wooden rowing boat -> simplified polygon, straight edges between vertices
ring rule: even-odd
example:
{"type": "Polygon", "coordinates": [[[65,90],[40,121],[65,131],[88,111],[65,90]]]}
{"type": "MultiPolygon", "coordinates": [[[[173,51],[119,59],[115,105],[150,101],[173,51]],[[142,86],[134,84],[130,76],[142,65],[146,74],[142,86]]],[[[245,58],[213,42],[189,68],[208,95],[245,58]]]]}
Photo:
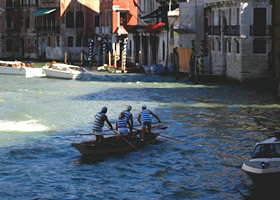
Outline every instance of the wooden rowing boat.
{"type": "MultiPolygon", "coordinates": [[[[104,137],[104,141],[102,145],[97,145],[95,140],[91,141],[87,141],[79,143],[72,143],[71,145],[77,149],[82,155],[83,156],[88,156],[100,158],[114,155],[125,154],[132,151],[136,151],[137,149],[141,148],[146,144],[153,143],[157,137],[161,133],[151,133],[150,132],[149,137],[145,138],[145,141],[140,141],[142,140],[136,136],[140,133],[140,130],[137,130],[133,132],[132,136],[128,136],[123,139],[119,141],[117,137],[118,136],[113,136],[105,138],[104,137]]],[[[144,134],[147,135],[149,134],[144,134]]]]}

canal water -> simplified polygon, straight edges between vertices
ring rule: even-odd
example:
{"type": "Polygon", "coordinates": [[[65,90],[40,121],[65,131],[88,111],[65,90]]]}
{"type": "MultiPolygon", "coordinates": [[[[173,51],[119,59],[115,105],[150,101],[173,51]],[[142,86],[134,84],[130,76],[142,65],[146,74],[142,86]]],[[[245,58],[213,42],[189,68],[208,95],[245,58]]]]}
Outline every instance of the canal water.
{"type": "Polygon", "coordinates": [[[268,137],[271,131],[280,129],[280,104],[274,96],[265,90],[254,87],[235,84],[194,84],[185,80],[175,81],[173,77],[138,75],[140,74],[116,75],[98,73],[89,81],[78,81],[42,78],[34,78],[28,79],[18,76],[0,76],[0,199],[253,199],[259,195],[252,185],[251,181],[241,169],[243,161],[248,159],[255,143],[268,137]],[[164,123],[170,126],[164,134],[169,137],[185,141],[182,143],[159,137],[157,144],[146,146],[138,152],[132,152],[124,156],[113,157],[98,161],[82,159],[78,151],[72,147],[70,143],[93,139],[88,136],[74,136],[79,134],[90,133],[94,114],[104,106],[108,107],[108,116],[111,122],[115,121],[120,112],[125,109],[127,105],[132,105],[135,124],[137,125],[137,116],[143,104],[159,116],[164,123]]]}

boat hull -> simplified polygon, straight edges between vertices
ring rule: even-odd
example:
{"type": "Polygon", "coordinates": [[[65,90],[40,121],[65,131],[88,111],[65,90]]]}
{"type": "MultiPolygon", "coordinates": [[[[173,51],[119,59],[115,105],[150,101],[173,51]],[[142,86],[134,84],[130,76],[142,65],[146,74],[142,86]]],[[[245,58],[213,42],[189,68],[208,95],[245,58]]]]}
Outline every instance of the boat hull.
{"type": "Polygon", "coordinates": [[[68,79],[75,79],[78,75],[79,74],[74,74],[69,72],[50,69],[47,69],[43,68],[43,72],[45,73],[47,77],[57,78],[68,79]]]}
{"type": "Polygon", "coordinates": [[[253,161],[248,160],[250,161],[245,161],[242,166],[242,170],[248,175],[255,185],[260,186],[264,186],[271,187],[271,184],[275,184],[274,183],[279,181],[280,177],[280,163],[279,161],[273,162],[267,162],[267,160],[253,161]]]}
{"type": "Polygon", "coordinates": [[[13,75],[25,75],[26,73],[26,72],[24,68],[8,67],[4,66],[0,66],[0,74],[13,75]]]}
{"type": "Polygon", "coordinates": [[[125,154],[129,152],[135,151],[138,149],[143,147],[144,145],[155,141],[156,137],[160,134],[152,134],[152,135],[149,139],[144,142],[142,140],[141,142],[139,138],[131,138],[126,140],[130,142],[129,143],[123,140],[122,140],[121,144],[118,144],[117,137],[115,136],[107,138],[104,139],[104,143],[100,146],[96,145],[95,141],[91,141],[78,143],[72,143],[71,145],[77,149],[81,154],[83,156],[89,156],[98,158],[116,155],[125,154]]]}

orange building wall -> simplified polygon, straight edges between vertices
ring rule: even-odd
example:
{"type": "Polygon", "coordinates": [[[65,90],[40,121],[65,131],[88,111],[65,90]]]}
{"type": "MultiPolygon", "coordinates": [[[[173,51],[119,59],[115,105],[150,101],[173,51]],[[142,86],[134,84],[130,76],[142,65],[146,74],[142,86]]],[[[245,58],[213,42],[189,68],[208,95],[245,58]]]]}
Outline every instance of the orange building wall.
{"type": "Polygon", "coordinates": [[[124,1],[115,0],[113,1],[113,5],[112,18],[113,16],[112,25],[112,29],[113,33],[116,33],[118,29],[118,12],[120,11],[114,10],[114,6],[115,7],[120,10],[127,10],[127,25],[137,25],[138,22],[137,17],[137,9],[134,4],[133,1],[134,0],[130,0],[124,1]]]}

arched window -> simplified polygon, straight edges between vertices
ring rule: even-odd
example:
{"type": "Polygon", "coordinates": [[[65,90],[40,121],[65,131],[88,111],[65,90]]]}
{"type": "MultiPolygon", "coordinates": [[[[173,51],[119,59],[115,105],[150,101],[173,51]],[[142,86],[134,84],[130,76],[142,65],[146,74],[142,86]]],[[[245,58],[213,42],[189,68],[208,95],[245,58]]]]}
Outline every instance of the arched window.
{"type": "Polygon", "coordinates": [[[84,28],[84,16],[83,12],[79,11],[76,13],[76,28],[84,28]]]}
{"type": "Polygon", "coordinates": [[[72,11],[68,11],[66,14],[66,28],[74,28],[74,15],[72,11]]]}
{"type": "Polygon", "coordinates": [[[162,44],[162,60],[165,60],[165,41],[163,41],[162,44]]]}

